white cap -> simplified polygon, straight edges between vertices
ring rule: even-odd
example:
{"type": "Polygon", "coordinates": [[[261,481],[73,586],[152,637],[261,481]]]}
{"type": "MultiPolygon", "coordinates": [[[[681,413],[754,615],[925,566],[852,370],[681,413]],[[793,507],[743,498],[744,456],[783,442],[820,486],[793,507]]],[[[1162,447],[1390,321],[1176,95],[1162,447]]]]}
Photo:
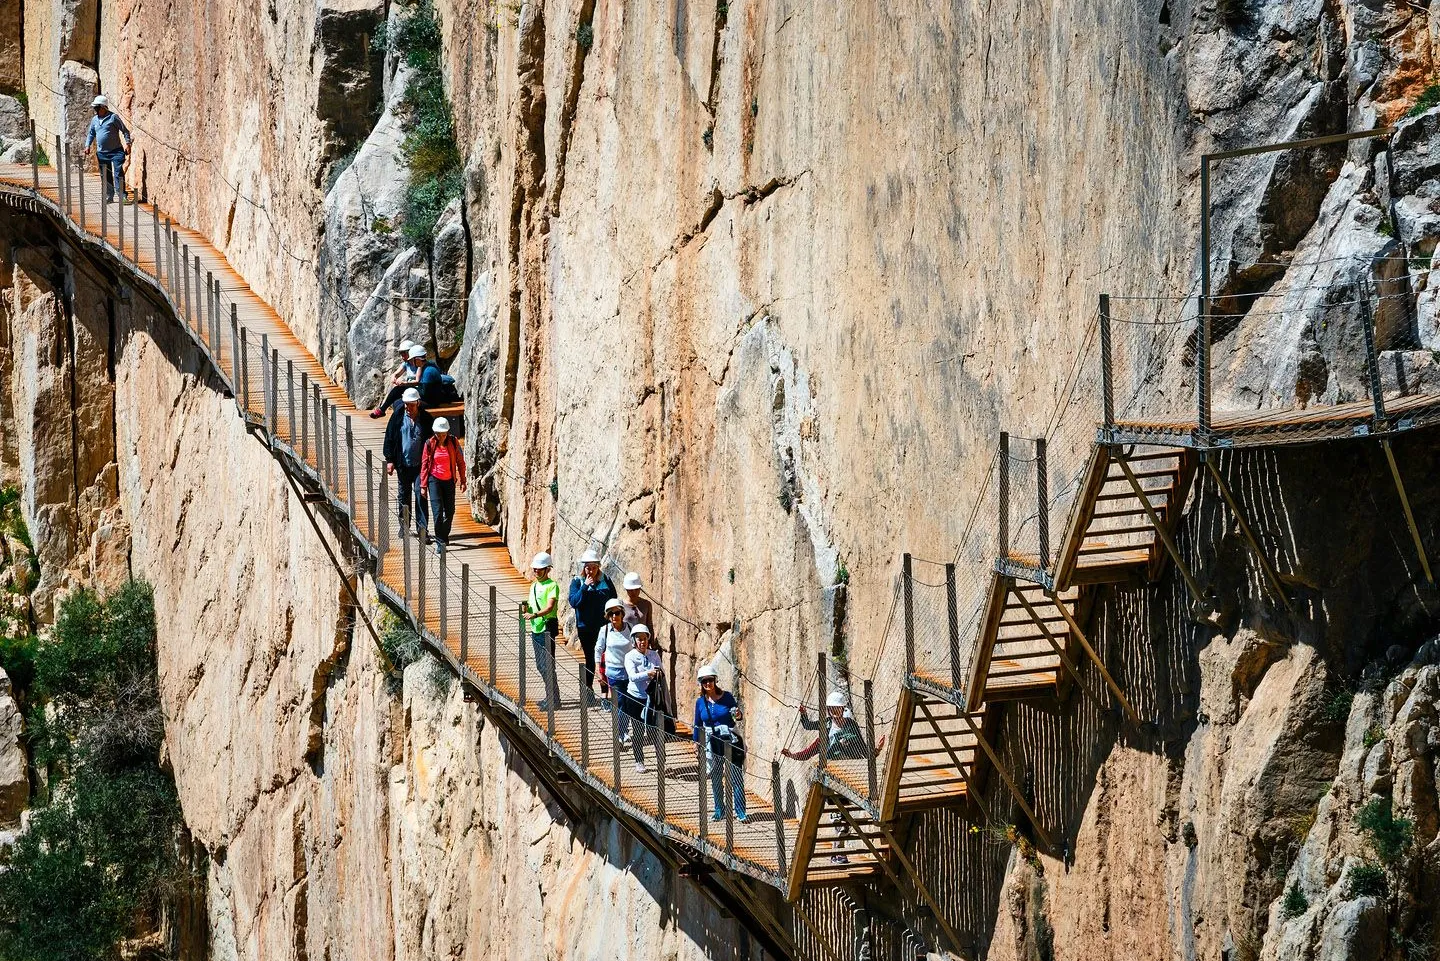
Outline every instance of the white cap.
{"type": "Polygon", "coordinates": [[[401,341],[398,347],[398,351],[408,357],[408,354],[411,348],[415,345],[410,340],[406,339],[401,341]]]}
{"type": "Polygon", "coordinates": [[[642,623],[638,623],[631,628],[631,635],[633,636],[642,634],[648,636],[652,633],[651,632],[649,627],[642,623]]]}
{"type": "Polygon", "coordinates": [[[532,570],[538,570],[548,568],[552,566],[552,558],[550,554],[542,551],[534,556],[532,563],[532,570]]]}
{"type": "Polygon", "coordinates": [[[444,417],[439,417],[434,420],[432,426],[433,433],[448,433],[450,426],[448,419],[444,417]]]}
{"type": "Polygon", "coordinates": [[[420,399],[419,391],[415,388],[406,388],[402,395],[402,401],[405,403],[417,403],[420,399]]]}
{"type": "Polygon", "coordinates": [[[713,665],[705,664],[700,667],[697,671],[697,681],[703,681],[705,678],[718,679],[718,674],[713,665]]]}
{"type": "Polygon", "coordinates": [[[624,576],[623,587],[627,590],[642,590],[642,582],[640,576],[635,572],[629,572],[624,576]]]}
{"type": "Polygon", "coordinates": [[[95,97],[92,102],[92,107],[104,106],[108,107],[108,100],[105,96],[101,95],[95,97]]]}
{"type": "Polygon", "coordinates": [[[407,358],[412,359],[422,358],[426,356],[426,350],[424,346],[419,344],[413,344],[408,350],[407,358]]]}
{"type": "Polygon", "coordinates": [[[845,694],[840,691],[833,691],[828,695],[826,703],[826,708],[845,708],[847,705],[847,700],[845,694]]]}
{"type": "Polygon", "coordinates": [[[582,564],[595,563],[600,563],[601,559],[599,554],[593,549],[587,549],[581,556],[580,561],[582,564]]]}
{"type": "Polygon", "coordinates": [[[623,610],[623,605],[618,599],[609,599],[604,606],[604,612],[608,615],[613,610],[623,610]]]}

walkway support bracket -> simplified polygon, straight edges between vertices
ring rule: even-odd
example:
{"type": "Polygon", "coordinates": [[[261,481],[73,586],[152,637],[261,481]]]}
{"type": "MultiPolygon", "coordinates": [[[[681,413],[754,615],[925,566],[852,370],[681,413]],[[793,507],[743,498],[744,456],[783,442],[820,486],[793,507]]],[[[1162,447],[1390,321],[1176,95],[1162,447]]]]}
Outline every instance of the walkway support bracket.
{"type": "Polygon", "coordinates": [[[1140,723],[1138,716],[1125,694],[1110,673],[1107,667],[1089,641],[1079,624],[1062,599],[1052,592],[1049,597],[1065,621],[1071,633],[1076,639],[1087,656],[1098,669],[1110,690],[1122,707],[1128,717],[1136,724],[1140,723]]]}
{"type": "MultiPolygon", "coordinates": [[[[1163,546],[1178,569],[1195,600],[1203,603],[1204,598],[1195,579],[1185,564],[1171,533],[1159,517],[1149,499],[1146,492],[1135,475],[1127,460],[1123,457],[1116,457],[1115,462],[1119,464],[1136,496],[1146,513],[1163,546]]],[[[1181,505],[1176,504],[1173,508],[1178,511],[1181,505]]]]}
{"type": "Polygon", "coordinates": [[[1053,850],[1054,846],[1048,834],[1043,828],[1030,805],[991,745],[985,737],[982,729],[974,720],[968,712],[962,712],[962,716],[982,749],[1008,788],[1035,831],[1039,835],[1047,850],[1053,850]]]}
{"type": "Polygon", "coordinates": [[[1381,442],[1404,512],[1409,530],[1417,552],[1427,582],[1435,584],[1434,577],[1403,481],[1389,438],[1382,438],[1381,442]]]}
{"type": "Polygon", "coordinates": [[[1235,517],[1240,531],[1252,549],[1265,576],[1271,586],[1288,610],[1294,610],[1289,597],[1275,571],[1262,550],[1257,537],[1240,508],[1238,502],[1216,466],[1212,457],[1207,456],[1203,458],[1207,471],[1214,481],[1223,499],[1235,517]]]}

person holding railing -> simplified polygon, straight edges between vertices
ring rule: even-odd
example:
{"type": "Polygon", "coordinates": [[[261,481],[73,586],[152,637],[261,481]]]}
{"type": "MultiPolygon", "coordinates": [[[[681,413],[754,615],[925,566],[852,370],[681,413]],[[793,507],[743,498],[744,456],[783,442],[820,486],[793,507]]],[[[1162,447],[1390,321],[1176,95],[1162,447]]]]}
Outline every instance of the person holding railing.
{"type": "Polygon", "coordinates": [[[596,664],[594,651],[598,633],[606,625],[605,606],[617,597],[616,592],[601,570],[600,557],[592,548],[581,556],[581,573],[573,578],[569,588],[568,601],[574,612],[577,634],[586,664],[583,675],[584,687],[582,694],[587,706],[593,705],[595,698],[593,690],[596,664]]]}
{"type": "Polygon", "coordinates": [[[696,700],[692,735],[695,741],[703,743],[713,799],[712,821],[722,821],[725,816],[725,783],[728,766],[731,783],[730,793],[736,819],[743,823],[747,822],[743,768],[746,752],[744,741],[737,728],[743,716],[734,695],[718,686],[718,675],[714,667],[705,664],[696,673],[702,691],[696,700]]]}
{"type": "Polygon", "coordinates": [[[131,149],[132,135],[120,116],[109,109],[107,98],[102,95],[94,98],[92,105],[95,115],[88,126],[84,150],[87,159],[93,150],[98,156],[104,193],[103,199],[108,205],[118,195],[122,203],[125,196],[124,168],[131,149]]]}
{"type": "Polygon", "coordinates": [[[541,711],[548,710],[552,704],[558,709],[560,705],[558,684],[554,669],[554,646],[559,626],[557,614],[559,587],[550,575],[553,562],[550,553],[541,551],[532,560],[533,579],[527,599],[526,608],[529,615],[529,626],[535,665],[545,687],[546,695],[536,706],[541,711]]]}
{"type": "Polygon", "coordinates": [[[657,691],[662,671],[660,655],[652,649],[650,628],[644,624],[637,624],[630,630],[634,648],[624,656],[628,685],[622,704],[624,711],[632,720],[632,747],[635,771],[641,773],[647,772],[643,757],[643,745],[648,740],[654,742],[657,754],[666,748],[659,731],[660,713],[650,694],[657,691]]]}
{"type": "Polygon", "coordinates": [[[418,534],[428,538],[428,507],[425,496],[421,493],[420,480],[426,444],[432,434],[432,417],[420,407],[420,394],[415,388],[407,388],[402,397],[402,404],[397,406],[387,425],[382,449],[387,473],[396,475],[402,538],[408,525],[411,502],[414,502],[418,534]]]}
{"type": "Polygon", "coordinates": [[[432,426],[433,434],[425,444],[419,484],[422,498],[427,496],[434,525],[434,537],[439,551],[443,553],[447,547],[453,520],[457,483],[460,490],[464,491],[466,484],[466,464],[461,446],[450,433],[448,418],[440,417],[435,419],[432,426]]]}
{"type": "MultiPolygon", "coordinates": [[[[633,648],[633,643],[630,633],[625,630],[623,622],[624,612],[620,600],[612,599],[606,602],[604,612],[607,623],[598,631],[594,652],[594,659],[597,669],[601,671],[613,697],[622,700],[629,683],[625,660],[633,648]]],[[[618,719],[618,734],[622,746],[629,746],[629,716],[622,713],[618,719]]],[[[623,705],[618,703],[612,708],[618,711],[623,705]]]]}
{"type": "MultiPolygon", "coordinates": [[[[797,760],[807,760],[824,750],[826,760],[868,760],[873,752],[865,740],[844,692],[836,690],[826,697],[826,719],[811,719],[804,705],[800,706],[800,724],[804,729],[819,732],[823,723],[825,729],[809,746],[798,752],[782,749],[782,756],[797,760]]],[[[833,845],[834,853],[831,860],[836,863],[848,863],[848,858],[844,852],[848,845],[849,825],[839,813],[831,814],[831,820],[836,826],[836,837],[833,845]]]]}

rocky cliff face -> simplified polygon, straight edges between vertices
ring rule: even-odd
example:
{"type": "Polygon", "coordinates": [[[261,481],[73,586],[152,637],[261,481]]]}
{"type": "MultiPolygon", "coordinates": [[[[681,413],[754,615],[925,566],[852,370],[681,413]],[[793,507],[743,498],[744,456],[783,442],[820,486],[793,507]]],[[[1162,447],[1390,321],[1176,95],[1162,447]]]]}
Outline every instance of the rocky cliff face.
{"type": "MultiPolygon", "coordinates": [[[[1400,122],[1387,153],[1368,145],[1239,161],[1217,171],[1213,269],[1226,314],[1215,356],[1220,404],[1353,400],[1360,381],[1351,305],[1363,283],[1379,293],[1388,390],[1408,391],[1434,380],[1437,111],[1403,118],[1432,82],[1435,26],[1424,7],[1349,0],[952,5],[822,9],[780,0],[648,4],[438,1],[445,79],[466,164],[466,192],[428,252],[398,239],[406,69],[375,46],[376,29],[405,11],[381,0],[212,4],[194,18],[152,0],[25,2],[22,17],[0,0],[0,50],[23,48],[23,87],[37,121],[74,143],[96,88],[111,95],[139,133],[132,179],[215,241],[340,379],[368,403],[399,337],[430,336],[467,387],[473,461],[515,556],[551,546],[564,561],[598,540],[673,608],[681,675],[724,644],[749,675],[755,749],[773,749],[793,715],[763,692],[805,691],[815,651],[838,640],[858,664],[877,653],[897,551],[950,557],[1002,427],[1039,434],[1072,380],[1094,397],[1089,325],[1099,291],[1183,298],[1194,291],[1200,153],[1400,122]]],[[[21,481],[43,573],[34,601],[42,613],[66,585],[143,573],[157,586],[171,755],[191,829],[210,854],[212,950],[221,957],[591,956],[601,949],[687,956],[745,942],[609,827],[559,823],[502,740],[427,668],[413,667],[397,704],[295,499],[164,320],[77,269],[29,225],[9,224],[4,466],[21,481]],[[580,913],[609,895],[619,910],[580,913]]],[[[1375,655],[1376,617],[1402,618],[1405,657],[1424,639],[1425,617],[1399,605],[1371,613],[1337,573],[1387,550],[1392,517],[1349,560],[1327,552],[1283,571],[1313,605],[1304,625],[1246,622],[1259,578],[1222,585],[1234,601],[1214,631],[1172,646],[1161,734],[1096,740],[1084,716],[1059,730],[1100,754],[1068,798],[1070,860],[999,863],[971,933],[995,957],[1360,957],[1409,945],[1428,882],[1418,853],[1385,866],[1389,895],[1347,895],[1356,862],[1374,856],[1353,816],[1383,788],[1426,846],[1436,834],[1426,790],[1430,654],[1333,712],[1327,707],[1375,655]]],[[[1166,625],[1138,614],[1115,629],[1142,682],[1166,625]]],[[[1187,398],[1194,369],[1178,346],[1156,382],[1187,398]]],[[[1326,529],[1315,511],[1281,529],[1326,529]]],[[[1015,738],[1044,721],[1018,711],[1015,738]]],[[[1397,585],[1416,575],[1386,562],[1397,585]]]]}

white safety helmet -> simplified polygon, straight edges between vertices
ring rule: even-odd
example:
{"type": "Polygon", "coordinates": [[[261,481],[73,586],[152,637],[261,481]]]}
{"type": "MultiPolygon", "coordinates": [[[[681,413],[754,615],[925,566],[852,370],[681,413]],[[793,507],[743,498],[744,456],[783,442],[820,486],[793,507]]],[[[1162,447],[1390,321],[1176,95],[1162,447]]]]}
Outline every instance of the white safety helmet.
{"type": "Polygon", "coordinates": [[[847,705],[847,699],[843,692],[839,691],[833,691],[828,695],[826,703],[826,708],[845,708],[847,705]]]}
{"type": "Polygon", "coordinates": [[[617,610],[623,611],[624,606],[618,599],[609,599],[604,606],[604,613],[608,616],[610,612],[617,610]]]}
{"type": "Polygon", "coordinates": [[[623,587],[627,590],[642,590],[642,581],[638,573],[634,572],[629,572],[624,576],[623,587]]]}
{"type": "Polygon", "coordinates": [[[580,561],[582,564],[595,563],[600,563],[601,559],[599,554],[593,549],[587,549],[581,556],[580,561]]]}
{"type": "Polygon", "coordinates": [[[647,636],[651,635],[651,631],[649,627],[642,623],[638,623],[632,627],[631,632],[632,636],[643,634],[647,636]]]}
{"type": "Polygon", "coordinates": [[[425,357],[427,352],[424,346],[419,344],[413,344],[408,351],[408,358],[413,360],[425,357]]]}
{"type": "Polygon", "coordinates": [[[405,403],[418,403],[420,400],[420,392],[414,387],[405,389],[402,395],[402,401],[405,403]]]}
{"type": "Polygon", "coordinates": [[[539,570],[551,568],[553,562],[551,555],[547,552],[542,551],[534,556],[532,563],[532,570],[539,570]]]}
{"type": "Polygon", "coordinates": [[[705,664],[700,667],[697,671],[697,682],[702,682],[706,679],[714,679],[718,680],[718,674],[713,665],[705,664]]]}
{"type": "Polygon", "coordinates": [[[105,96],[101,95],[95,97],[92,101],[92,107],[108,107],[108,100],[105,96]]]}
{"type": "Polygon", "coordinates": [[[432,429],[434,433],[448,433],[450,426],[448,419],[444,417],[438,417],[433,421],[432,429]]]}
{"type": "Polygon", "coordinates": [[[401,341],[398,347],[399,354],[400,353],[408,358],[410,350],[415,346],[412,341],[407,339],[401,341]]]}

